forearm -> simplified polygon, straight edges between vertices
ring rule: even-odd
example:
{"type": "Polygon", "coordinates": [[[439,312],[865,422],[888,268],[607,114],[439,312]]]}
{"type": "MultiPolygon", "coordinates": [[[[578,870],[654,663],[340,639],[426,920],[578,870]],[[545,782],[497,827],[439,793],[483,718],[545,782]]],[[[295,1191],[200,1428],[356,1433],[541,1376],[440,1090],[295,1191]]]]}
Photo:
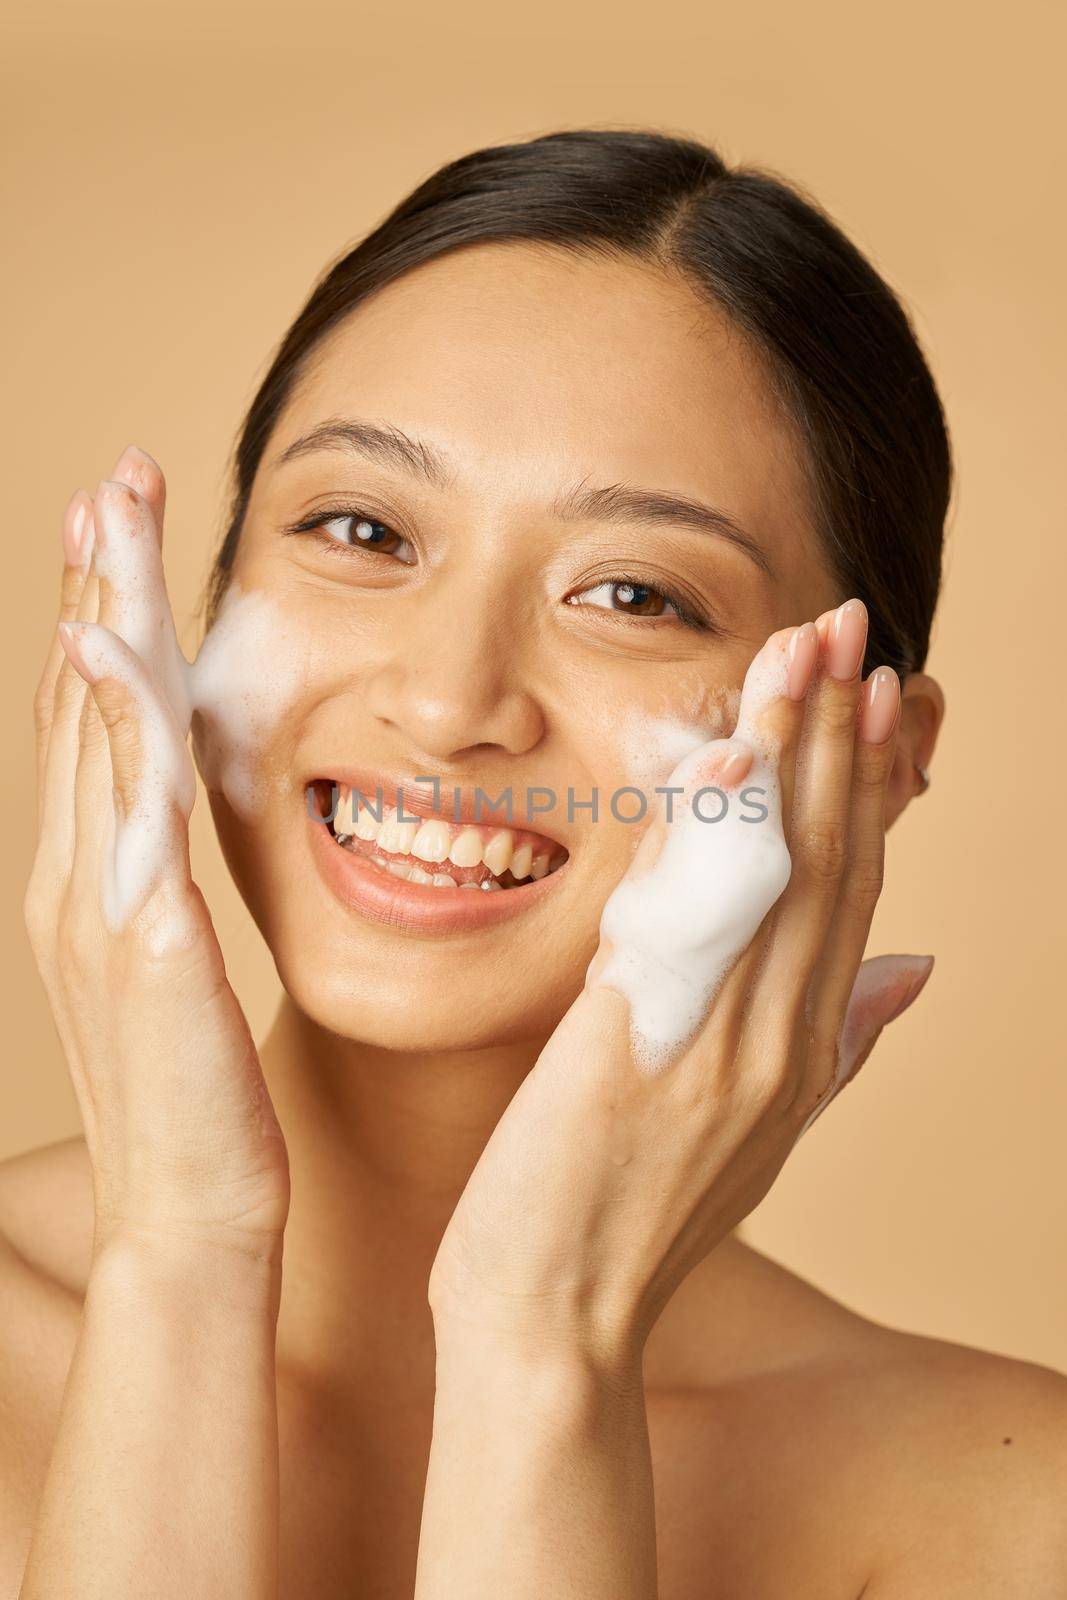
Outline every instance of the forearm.
{"type": "Polygon", "coordinates": [[[274,1347],[280,1260],[262,1261],[227,1246],[148,1246],[123,1242],[105,1246],[94,1262],[46,1481],[39,1505],[20,1600],[121,1600],[126,1597],[274,1600],[277,1595],[278,1456],[274,1347]]]}
{"type": "Polygon", "coordinates": [[[542,1600],[547,1593],[559,1600],[656,1600],[656,1553],[651,1463],[639,1357],[623,1371],[599,1372],[584,1358],[500,1350],[487,1342],[439,1340],[434,1424],[420,1538],[415,1600],[542,1600]]]}

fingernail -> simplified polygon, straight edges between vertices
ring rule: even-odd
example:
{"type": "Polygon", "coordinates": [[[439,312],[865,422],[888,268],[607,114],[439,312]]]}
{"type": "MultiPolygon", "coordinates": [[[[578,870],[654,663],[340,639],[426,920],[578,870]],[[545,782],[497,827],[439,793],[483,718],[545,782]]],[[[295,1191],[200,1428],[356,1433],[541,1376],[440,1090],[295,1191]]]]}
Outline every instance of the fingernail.
{"type": "Polygon", "coordinates": [[[742,781],[749,771],[752,763],[752,752],[745,749],[731,752],[717,775],[717,785],[726,786],[742,781]]]}
{"type": "Polygon", "coordinates": [[[889,737],[895,725],[900,703],[900,684],[896,673],[891,668],[882,666],[872,673],[865,688],[860,720],[860,735],[865,742],[876,745],[884,743],[889,737]]]}
{"type": "Polygon", "coordinates": [[[933,969],[934,961],[934,956],[927,956],[914,958],[917,964],[921,964],[921,968],[895,1008],[885,1019],[887,1024],[898,1017],[913,1004],[925,986],[933,969]]]}
{"type": "Polygon", "coordinates": [[[852,598],[842,604],[835,613],[829,630],[828,669],[832,677],[840,681],[848,681],[859,672],[865,648],[867,629],[867,611],[862,601],[857,598],[852,598]]]}
{"type": "Polygon", "coordinates": [[[62,533],[65,560],[69,566],[77,566],[82,562],[85,552],[85,533],[92,501],[85,489],[78,489],[71,497],[64,514],[62,533]]]}
{"type": "Polygon", "coordinates": [[[58,632],[65,650],[79,674],[90,683],[95,676],[88,665],[80,648],[85,625],[73,622],[63,622],[58,625],[58,632]]]}
{"type": "Polygon", "coordinates": [[[112,475],[112,479],[133,483],[135,478],[145,466],[155,467],[156,465],[152,457],[131,443],[124,450],[116,462],[112,475]]]}
{"type": "Polygon", "coordinates": [[[787,655],[787,693],[793,701],[803,700],[807,690],[818,653],[818,633],[814,623],[807,622],[796,629],[790,639],[787,655]]]}
{"type": "Polygon", "coordinates": [[[95,537],[98,546],[102,552],[109,547],[109,537],[107,525],[109,516],[115,518],[121,515],[117,507],[123,503],[123,497],[132,492],[136,493],[128,483],[114,479],[101,479],[98,485],[95,499],[94,514],[95,537]]]}

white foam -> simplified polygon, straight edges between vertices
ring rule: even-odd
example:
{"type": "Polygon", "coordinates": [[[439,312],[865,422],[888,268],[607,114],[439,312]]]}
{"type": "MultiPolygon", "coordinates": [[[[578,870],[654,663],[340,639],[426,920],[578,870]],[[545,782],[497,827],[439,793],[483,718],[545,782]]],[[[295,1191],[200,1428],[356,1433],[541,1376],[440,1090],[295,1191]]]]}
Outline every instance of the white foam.
{"type": "Polygon", "coordinates": [[[303,680],[307,654],[281,608],[264,595],[231,584],[195,661],[189,664],[180,649],[166,592],[158,535],[149,505],[123,486],[107,484],[99,492],[94,512],[100,527],[94,554],[96,574],[110,586],[111,632],[135,653],[134,661],[103,628],[86,627],[78,645],[93,675],[117,677],[133,695],[141,734],[141,759],[134,801],[123,815],[116,813],[105,864],[104,907],[109,926],[118,931],[163,887],[164,891],[146,924],[160,950],[189,935],[179,916],[165,909],[173,899],[164,886],[176,846],[169,805],[188,819],[195,794],[195,776],[187,740],[194,710],[204,717],[205,781],[218,787],[235,809],[248,817],[255,811],[258,757],[303,680]]]}
{"type": "Polygon", "coordinates": [[[183,727],[141,661],[109,629],[86,623],[78,632],[78,649],[94,678],[112,678],[123,684],[134,704],[139,741],[137,775],[124,811],[116,796],[106,841],[102,903],[105,919],[112,931],[119,931],[142,906],[160,879],[180,862],[180,844],[169,813],[174,807],[187,821],[195,799],[195,773],[186,740],[187,723],[183,727]]]}
{"type": "Polygon", "coordinates": [[[188,666],[179,646],[164,579],[159,539],[152,511],[145,500],[122,484],[102,483],[94,508],[96,531],[93,556],[96,575],[109,586],[113,617],[111,629],[130,646],[162,689],[180,725],[188,729],[190,709],[187,680],[188,666]]]}
{"type": "Polygon", "coordinates": [[[618,743],[628,776],[634,785],[650,789],[656,784],[665,782],[686,755],[723,734],[731,721],[736,721],[740,700],[740,691],[721,692],[710,695],[704,686],[698,686],[683,703],[684,715],[675,710],[663,715],[634,708],[621,713],[618,743]]]}
{"type": "Polygon", "coordinates": [[[782,828],[780,795],[773,742],[759,720],[760,711],[771,699],[785,692],[787,665],[782,641],[774,639],[756,656],[746,676],[735,733],[730,740],[708,740],[685,755],[667,782],[684,793],[672,797],[673,819],[655,824],[663,836],[654,862],[646,864],[643,850],[603,907],[600,932],[610,951],[592,982],[616,989],[629,1003],[632,1048],[638,1068],[649,1073],[665,1070],[701,1024],[726,973],[751,940],[788,881],[791,866],[782,828]],[[728,807],[721,821],[701,820],[719,815],[722,802],[699,791],[715,782],[712,772],[729,750],[742,743],[753,751],[753,765],[746,780],[730,794],[728,807]]]}
{"type": "Polygon", "coordinates": [[[204,718],[203,759],[205,782],[219,789],[236,812],[250,819],[257,810],[260,755],[272,731],[292,701],[306,675],[306,649],[278,604],[261,592],[243,591],[232,582],[222,601],[217,618],[187,674],[190,703],[204,718]]]}

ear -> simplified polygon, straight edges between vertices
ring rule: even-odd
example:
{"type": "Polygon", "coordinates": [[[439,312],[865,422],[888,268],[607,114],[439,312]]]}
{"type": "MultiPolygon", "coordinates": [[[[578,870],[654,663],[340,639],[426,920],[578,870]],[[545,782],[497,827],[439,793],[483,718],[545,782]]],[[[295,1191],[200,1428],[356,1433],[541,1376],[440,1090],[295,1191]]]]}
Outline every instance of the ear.
{"type": "Polygon", "coordinates": [[[922,793],[924,786],[918,767],[929,769],[945,709],[944,695],[936,680],[924,673],[911,673],[901,684],[901,708],[896,739],[896,748],[888,786],[886,817],[887,828],[898,817],[912,798],[922,793]]]}

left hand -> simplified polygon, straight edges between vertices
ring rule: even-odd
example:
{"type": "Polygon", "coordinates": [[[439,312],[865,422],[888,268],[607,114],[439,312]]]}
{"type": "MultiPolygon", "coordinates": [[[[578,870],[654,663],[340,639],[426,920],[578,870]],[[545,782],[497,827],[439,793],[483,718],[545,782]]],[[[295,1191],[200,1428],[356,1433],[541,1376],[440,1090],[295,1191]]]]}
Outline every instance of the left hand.
{"type": "MultiPolygon", "coordinates": [[[[648,1073],[634,1056],[629,1005],[618,991],[594,979],[611,954],[602,942],[585,987],[549,1040],[489,1139],[445,1232],[430,1275],[429,1298],[440,1343],[449,1336],[501,1339],[520,1349],[576,1351],[602,1369],[630,1369],[659,1314],[685,1277],[762,1200],[806,1126],[861,1067],[883,1026],[915,999],[933,965],[929,957],[883,957],[860,964],[882,881],[886,792],[896,741],[900,693],[896,675],[884,667],[860,683],[867,614],[855,600],[842,624],[843,607],[799,631],[787,688],[758,707],[758,721],[774,747],[791,867],[787,885],[749,943],[733,961],[699,1024],[664,1072],[648,1073]]],[[[654,869],[667,823],[652,824],[624,881],[654,869]]],[[[702,782],[739,746],[736,735],[720,752],[708,745],[700,755],[702,782]]],[[[796,630],[773,634],[761,654],[786,651],[796,630]]]]}

